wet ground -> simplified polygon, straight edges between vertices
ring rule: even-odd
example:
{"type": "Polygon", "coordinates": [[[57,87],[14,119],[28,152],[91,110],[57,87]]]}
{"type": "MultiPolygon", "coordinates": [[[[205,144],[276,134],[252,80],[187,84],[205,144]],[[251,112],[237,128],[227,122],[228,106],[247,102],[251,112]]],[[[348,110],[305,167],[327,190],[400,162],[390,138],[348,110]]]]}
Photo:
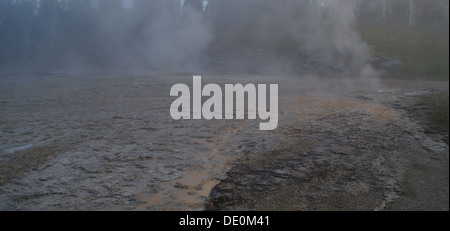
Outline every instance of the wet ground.
{"type": "Polygon", "coordinates": [[[203,76],[204,82],[225,83],[280,83],[280,125],[276,131],[258,131],[259,121],[240,121],[172,120],[168,111],[173,98],[169,97],[170,88],[177,83],[192,83],[192,75],[168,75],[154,74],[128,75],[69,75],[57,74],[1,76],[0,81],[0,210],[297,210],[448,210],[448,137],[447,133],[429,128],[423,116],[427,109],[417,105],[420,96],[448,91],[448,83],[391,81],[370,84],[312,78],[279,78],[256,76],[203,76]]]}

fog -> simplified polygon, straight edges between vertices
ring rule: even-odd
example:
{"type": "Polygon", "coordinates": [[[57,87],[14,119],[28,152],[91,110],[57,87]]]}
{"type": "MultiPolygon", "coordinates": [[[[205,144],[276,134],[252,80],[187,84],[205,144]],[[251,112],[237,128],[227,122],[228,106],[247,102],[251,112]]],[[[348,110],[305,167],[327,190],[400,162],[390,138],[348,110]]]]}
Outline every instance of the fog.
{"type": "Polygon", "coordinates": [[[101,28],[107,28],[108,37],[115,38],[114,46],[104,48],[107,50],[111,49],[111,57],[114,57],[112,62],[126,68],[130,68],[164,70],[196,70],[201,68],[201,59],[212,39],[212,35],[208,27],[207,23],[203,18],[202,12],[187,4],[181,8],[175,8],[172,1],[136,1],[128,18],[117,18],[117,10],[123,11],[123,9],[112,9],[102,20],[101,28]],[[149,3],[152,6],[146,7],[149,3]]]}
{"type": "Polygon", "coordinates": [[[240,66],[264,65],[266,69],[251,70],[251,72],[270,72],[270,66],[277,71],[286,72],[294,66],[301,63],[287,65],[285,70],[278,65],[268,65],[264,62],[283,64],[286,55],[322,55],[320,62],[325,65],[337,65],[327,61],[331,59],[340,59],[342,64],[354,70],[361,69],[370,55],[366,45],[360,41],[354,29],[354,11],[357,1],[215,1],[186,1],[144,0],[125,1],[111,0],[67,0],[63,1],[51,0],[34,1],[30,0],[13,1],[1,0],[1,66],[3,70],[14,69],[67,70],[65,69],[124,70],[149,70],[194,71],[227,68],[233,72],[249,72],[248,68],[240,69],[233,66],[233,55],[228,56],[227,52],[238,56],[244,50],[248,53],[255,53],[235,59],[240,66]],[[226,51],[213,49],[222,46],[226,51]],[[282,48],[283,43],[293,49],[282,48]],[[257,50],[273,50],[266,53],[257,50]]]}
{"type": "Polygon", "coordinates": [[[2,31],[1,40],[2,47],[1,62],[2,69],[32,69],[55,70],[77,69],[112,70],[118,69],[161,70],[182,70],[199,69],[201,59],[212,39],[212,35],[201,9],[194,9],[193,4],[162,0],[137,0],[133,1],[107,0],[92,1],[88,0],[73,0],[59,1],[55,0],[27,1],[11,1],[1,0],[2,17],[0,30],[2,31]]]}
{"type": "Polygon", "coordinates": [[[362,40],[356,29],[357,20],[364,18],[379,19],[379,6],[372,1],[354,0],[285,0],[281,1],[269,0],[183,0],[31,0],[0,0],[0,70],[31,70],[60,71],[67,70],[138,71],[145,70],[230,73],[309,75],[332,77],[366,77],[371,78],[375,75],[369,61],[372,54],[370,46],[362,40]]]}
{"type": "Polygon", "coordinates": [[[0,0],[0,210],[87,210],[188,211],[192,210],[257,211],[319,211],[448,210],[449,76],[449,0],[89,0],[0,0]]]}

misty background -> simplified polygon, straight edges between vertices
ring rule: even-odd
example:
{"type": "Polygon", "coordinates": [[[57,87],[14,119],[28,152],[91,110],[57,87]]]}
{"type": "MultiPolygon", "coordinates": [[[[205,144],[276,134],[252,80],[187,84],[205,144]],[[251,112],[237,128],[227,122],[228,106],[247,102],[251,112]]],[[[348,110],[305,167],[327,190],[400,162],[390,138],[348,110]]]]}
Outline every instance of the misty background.
{"type": "Polygon", "coordinates": [[[350,75],[355,76],[373,76],[378,74],[373,69],[374,46],[361,37],[360,28],[374,28],[378,25],[395,25],[401,28],[420,28],[448,34],[448,0],[417,1],[413,0],[211,0],[0,0],[0,70],[40,70],[51,71],[74,70],[103,70],[107,71],[132,70],[203,71],[270,74],[276,73],[315,74],[326,76],[350,75]]]}
{"type": "MultiPolygon", "coordinates": [[[[448,210],[449,78],[449,0],[0,0],[0,210],[138,210],[175,211],[204,210],[276,210],[362,210],[371,211],[394,210],[448,210]],[[203,75],[202,84],[279,84],[279,127],[270,133],[260,131],[256,120],[172,120],[169,109],[175,98],[170,96],[170,89],[176,82],[190,85],[193,75],[203,75]]],[[[268,96],[266,106],[272,107],[268,96]]]]}

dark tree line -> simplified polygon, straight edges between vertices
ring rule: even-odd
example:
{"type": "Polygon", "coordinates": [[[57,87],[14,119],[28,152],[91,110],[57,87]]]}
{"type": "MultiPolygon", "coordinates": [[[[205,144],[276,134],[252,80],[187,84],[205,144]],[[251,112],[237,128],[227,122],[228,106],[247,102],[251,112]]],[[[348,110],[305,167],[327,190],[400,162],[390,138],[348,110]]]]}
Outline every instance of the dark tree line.
{"type": "MultiPolygon", "coordinates": [[[[0,0],[0,69],[28,67],[63,69],[67,67],[122,68],[142,68],[146,69],[169,68],[176,66],[197,66],[206,59],[205,54],[211,46],[211,42],[224,42],[220,38],[234,39],[234,45],[238,47],[251,43],[261,43],[274,37],[293,40],[297,39],[296,34],[307,26],[315,25],[318,15],[327,15],[326,5],[330,2],[323,0],[200,0],[134,0],[133,7],[125,8],[122,0],[0,0]]],[[[448,29],[448,0],[340,0],[355,3],[354,13],[357,19],[396,22],[408,26],[420,26],[448,29]]]]}
{"type": "MultiPolygon", "coordinates": [[[[414,26],[414,24],[420,24],[426,26],[448,28],[449,22],[449,1],[445,0],[339,0],[343,2],[353,2],[355,5],[355,14],[358,19],[366,19],[386,21],[395,21],[410,26],[414,26]]],[[[305,7],[313,5],[327,5],[327,0],[208,0],[208,13],[211,19],[216,21],[220,21],[231,16],[249,16],[254,18],[255,14],[261,13],[268,14],[273,14],[280,11],[301,12],[305,7]]]]}
{"type": "MultiPolygon", "coordinates": [[[[129,9],[125,8],[122,0],[0,0],[0,68],[18,68],[25,67],[62,69],[70,67],[117,68],[127,67],[148,68],[158,64],[159,54],[151,55],[155,48],[147,46],[158,36],[163,36],[168,42],[165,47],[180,42],[171,33],[183,27],[189,16],[180,10],[184,8],[178,0],[134,0],[133,7],[129,9]],[[148,52],[143,50],[147,48],[148,52]]],[[[195,1],[185,1],[193,6],[195,1]]]]}
{"type": "Polygon", "coordinates": [[[405,24],[411,27],[418,25],[437,28],[448,28],[449,22],[449,1],[443,0],[374,0],[358,0],[357,15],[360,18],[376,19],[384,21],[405,24]]]}

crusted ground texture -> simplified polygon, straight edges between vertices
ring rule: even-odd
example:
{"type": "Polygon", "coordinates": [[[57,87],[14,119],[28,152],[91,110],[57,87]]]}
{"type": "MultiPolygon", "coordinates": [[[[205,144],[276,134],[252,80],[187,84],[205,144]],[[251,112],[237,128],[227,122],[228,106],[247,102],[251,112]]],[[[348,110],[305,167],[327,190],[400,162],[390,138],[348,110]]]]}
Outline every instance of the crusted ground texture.
{"type": "Polygon", "coordinates": [[[389,81],[365,87],[342,87],[330,80],[312,81],[308,78],[278,78],[255,76],[203,76],[204,83],[277,83],[280,87],[280,125],[275,131],[262,131],[258,130],[259,120],[173,120],[170,116],[170,105],[174,98],[169,97],[170,88],[177,83],[192,84],[192,76],[152,74],[132,75],[83,75],[47,74],[45,75],[3,76],[0,80],[0,210],[333,210],[448,210],[448,142],[448,134],[430,129],[422,116],[427,109],[417,105],[420,96],[448,91],[448,83],[389,81]]]}

